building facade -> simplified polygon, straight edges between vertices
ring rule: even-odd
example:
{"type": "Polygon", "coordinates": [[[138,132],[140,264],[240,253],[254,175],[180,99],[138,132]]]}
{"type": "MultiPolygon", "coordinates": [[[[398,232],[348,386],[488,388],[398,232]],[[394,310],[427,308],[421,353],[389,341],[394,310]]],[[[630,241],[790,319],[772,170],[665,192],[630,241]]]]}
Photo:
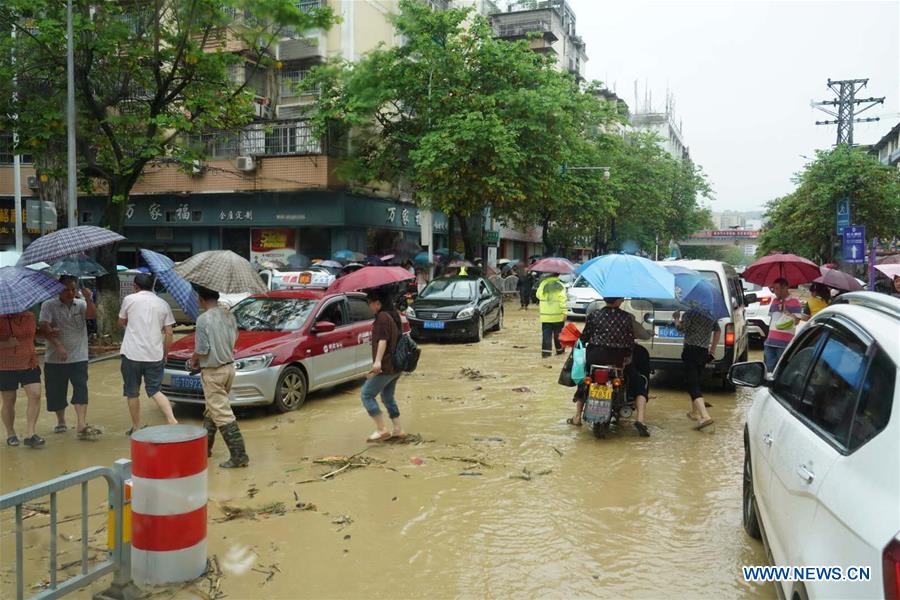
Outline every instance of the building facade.
{"type": "Polygon", "coordinates": [[[869,152],[877,157],[879,161],[883,164],[896,167],[900,170],[900,123],[898,123],[883,137],[876,143],[871,146],[869,152]]]}
{"type": "Polygon", "coordinates": [[[659,144],[667,153],[676,158],[686,160],[690,159],[689,149],[684,140],[681,125],[676,122],[671,111],[665,112],[645,112],[632,115],[631,123],[634,130],[655,133],[660,139],[659,144]]]}

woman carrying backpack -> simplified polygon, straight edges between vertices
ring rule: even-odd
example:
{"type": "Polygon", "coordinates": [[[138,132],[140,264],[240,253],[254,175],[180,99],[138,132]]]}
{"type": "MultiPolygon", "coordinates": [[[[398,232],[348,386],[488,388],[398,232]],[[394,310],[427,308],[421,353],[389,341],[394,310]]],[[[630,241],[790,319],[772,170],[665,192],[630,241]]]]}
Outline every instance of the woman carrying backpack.
{"type": "Polygon", "coordinates": [[[367,300],[370,308],[375,314],[371,337],[373,364],[361,391],[361,398],[364,407],[375,423],[377,430],[367,438],[367,442],[382,442],[392,437],[401,439],[407,435],[403,432],[399,419],[400,414],[395,399],[395,390],[401,372],[394,363],[393,357],[402,333],[401,319],[387,293],[378,289],[367,292],[367,300]],[[384,418],[376,399],[379,394],[393,425],[392,432],[386,428],[384,418]]]}

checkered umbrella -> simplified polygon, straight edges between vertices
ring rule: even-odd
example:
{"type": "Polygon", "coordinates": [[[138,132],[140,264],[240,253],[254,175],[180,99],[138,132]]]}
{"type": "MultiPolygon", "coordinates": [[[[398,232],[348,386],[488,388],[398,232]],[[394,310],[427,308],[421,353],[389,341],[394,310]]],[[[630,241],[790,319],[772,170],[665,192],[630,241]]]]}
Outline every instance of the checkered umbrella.
{"type": "Polygon", "coordinates": [[[253,267],[247,260],[228,250],[212,250],[195,255],[174,267],[174,271],[190,282],[226,294],[249,293],[265,293],[267,288],[253,267]]]}
{"type": "Polygon", "coordinates": [[[200,312],[197,295],[189,282],[174,271],[174,261],[166,256],[148,249],[141,249],[141,254],[150,269],[176,301],[191,318],[196,321],[200,312]]]}
{"type": "Polygon", "coordinates": [[[65,275],[70,275],[78,277],[99,277],[107,274],[107,271],[98,263],[92,259],[84,255],[77,255],[64,258],[54,263],[49,269],[50,272],[58,276],[65,275]]]}
{"type": "Polygon", "coordinates": [[[77,226],[62,229],[39,238],[30,244],[20,258],[18,264],[24,266],[43,261],[50,263],[67,256],[74,255],[96,248],[108,245],[125,239],[123,236],[110,230],[94,226],[77,226]]]}
{"type": "Polygon", "coordinates": [[[0,315],[13,314],[19,313],[38,303],[58,295],[65,288],[62,284],[41,272],[22,267],[12,266],[0,267],[0,315]]]}

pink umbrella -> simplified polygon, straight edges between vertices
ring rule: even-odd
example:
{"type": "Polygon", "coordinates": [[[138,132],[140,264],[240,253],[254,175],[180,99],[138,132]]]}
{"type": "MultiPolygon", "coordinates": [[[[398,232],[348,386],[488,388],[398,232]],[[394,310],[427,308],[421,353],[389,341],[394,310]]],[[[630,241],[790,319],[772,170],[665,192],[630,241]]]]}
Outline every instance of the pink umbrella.
{"type": "Polygon", "coordinates": [[[890,263],[886,264],[879,264],[875,266],[876,269],[888,277],[891,278],[900,276],[900,263],[890,263]]]}
{"type": "Polygon", "coordinates": [[[824,273],[813,281],[816,283],[820,283],[832,288],[845,291],[859,291],[864,289],[862,285],[852,276],[844,272],[833,269],[823,269],[824,273]]]}
{"type": "Polygon", "coordinates": [[[548,273],[570,273],[575,270],[575,266],[568,260],[564,258],[552,257],[538,260],[529,267],[529,271],[548,273]]]}
{"type": "Polygon", "coordinates": [[[389,254],[379,257],[382,261],[386,263],[395,258],[395,254],[389,254]]]}
{"type": "Polygon", "coordinates": [[[371,267],[364,267],[335,280],[327,290],[328,293],[342,293],[375,288],[416,278],[411,273],[402,267],[392,266],[371,267]]]}
{"type": "Polygon", "coordinates": [[[820,268],[810,260],[791,254],[774,254],[762,258],[747,267],[743,274],[743,278],[748,282],[767,287],[771,287],[777,279],[782,278],[786,279],[791,287],[811,282],[821,275],[820,268]]]}
{"type": "Polygon", "coordinates": [[[473,263],[467,260],[461,259],[456,259],[451,261],[447,266],[451,268],[473,267],[474,265],[473,263]]]}

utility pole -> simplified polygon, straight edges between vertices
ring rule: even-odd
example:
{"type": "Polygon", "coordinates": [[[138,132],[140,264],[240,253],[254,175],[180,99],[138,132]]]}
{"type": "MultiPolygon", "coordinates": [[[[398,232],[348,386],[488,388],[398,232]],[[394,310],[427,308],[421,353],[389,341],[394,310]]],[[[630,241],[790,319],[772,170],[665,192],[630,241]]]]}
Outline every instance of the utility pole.
{"type": "Polygon", "coordinates": [[[67,142],[67,227],[77,227],[76,151],[75,122],[74,60],[73,20],[72,0],[67,0],[67,7],[67,142]]]}
{"type": "Polygon", "coordinates": [[[853,123],[880,121],[879,117],[865,118],[860,119],[855,117],[875,105],[884,103],[885,97],[877,98],[873,97],[857,99],[855,94],[867,85],[868,78],[862,79],[842,80],[836,81],[828,80],[827,85],[837,95],[837,99],[817,102],[812,101],[810,105],[836,118],[834,120],[816,121],[815,125],[837,125],[836,145],[841,144],[853,145],[853,123]],[[837,109],[828,109],[824,106],[833,106],[837,109]]]}
{"type": "MultiPolygon", "coordinates": [[[[24,225],[23,220],[21,189],[21,159],[18,147],[18,130],[14,127],[12,134],[12,141],[14,157],[13,171],[14,205],[15,249],[19,254],[23,252],[24,239],[23,232],[24,225]]],[[[17,111],[18,98],[16,58],[15,53],[16,26],[15,22],[12,26],[11,34],[13,41],[13,46],[11,59],[13,68],[13,86],[12,103],[17,111]]],[[[14,118],[17,122],[18,116],[16,111],[14,118]]]]}

